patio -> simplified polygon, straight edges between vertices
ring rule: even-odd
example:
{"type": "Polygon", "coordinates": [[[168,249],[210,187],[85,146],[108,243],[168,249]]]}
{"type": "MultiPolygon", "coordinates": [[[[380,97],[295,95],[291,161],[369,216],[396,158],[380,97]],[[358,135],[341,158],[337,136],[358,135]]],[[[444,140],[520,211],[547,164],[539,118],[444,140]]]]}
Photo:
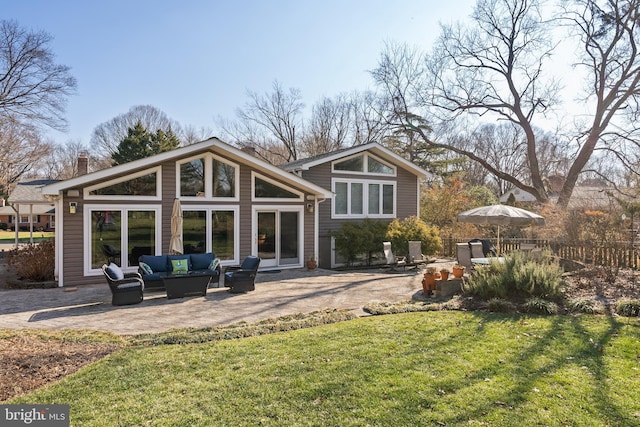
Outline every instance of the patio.
{"type": "Polygon", "coordinates": [[[230,294],[225,287],[209,289],[205,297],[189,297],[182,299],[167,299],[165,292],[146,292],[142,303],[130,306],[111,306],[111,295],[107,284],[80,286],[73,288],[18,290],[1,289],[0,328],[19,329],[34,328],[59,329],[87,329],[108,331],[119,334],[154,333],[176,328],[217,326],[230,324],[242,321],[253,322],[269,318],[330,308],[346,309],[360,316],[367,315],[361,308],[371,302],[399,302],[409,300],[422,290],[420,270],[394,271],[383,269],[355,271],[312,270],[298,269],[259,273],[256,282],[256,291],[243,294],[230,294]]]}

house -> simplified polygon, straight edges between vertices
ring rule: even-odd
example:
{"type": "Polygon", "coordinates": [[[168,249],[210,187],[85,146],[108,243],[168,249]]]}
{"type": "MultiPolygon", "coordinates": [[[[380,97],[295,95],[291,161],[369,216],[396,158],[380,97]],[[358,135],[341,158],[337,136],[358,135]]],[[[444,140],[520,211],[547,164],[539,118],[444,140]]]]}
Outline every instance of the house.
{"type": "Polygon", "coordinates": [[[46,185],[57,182],[57,180],[34,180],[18,183],[8,197],[8,206],[4,206],[4,199],[0,208],[0,223],[7,225],[7,229],[15,231],[26,231],[51,230],[55,228],[55,215],[52,201],[47,199],[42,192],[42,188],[46,185]]]}
{"type": "Polygon", "coordinates": [[[419,216],[420,186],[428,174],[425,171],[377,143],[369,143],[293,162],[283,166],[283,168],[323,188],[329,189],[333,194],[333,198],[319,205],[318,241],[319,265],[324,268],[331,268],[344,264],[337,256],[331,231],[339,229],[346,221],[361,221],[367,218],[386,221],[413,216],[419,216]]]}
{"type": "Polygon", "coordinates": [[[315,228],[317,217],[315,206],[321,201],[331,197],[330,192],[295,175],[286,172],[215,138],[202,142],[45,186],[42,193],[56,198],[56,277],[60,286],[103,282],[101,267],[107,258],[103,249],[108,245],[120,253],[120,263],[124,271],[137,271],[137,258],[142,254],[160,254],[168,252],[170,238],[172,205],[177,197],[181,202],[183,215],[183,241],[185,253],[214,251],[224,265],[238,265],[247,254],[258,254],[263,260],[260,267],[302,267],[305,259],[317,255],[315,228]]]}
{"type": "Polygon", "coordinates": [[[56,277],[60,287],[103,282],[101,267],[106,260],[105,247],[116,251],[124,271],[136,271],[140,254],[160,254],[169,252],[172,207],[176,198],[180,201],[183,215],[182,239],[185,253],[214,252],[223,265],[238,265],[248,254],[262,257],[261,269],[304,267],[305,260],[315,257],[321,266],[333,264],[327,231],[344,220],[369,217],[389,219],[394,217],[414,215],[418,213],[419,185],[418,178],[425,175],[420,169],[377,144],[355,147],[305,162],[296,162],[283,169],[272,165],[247,152],[231,146],[215,137],[202,142],[45,186],[42,190],[44,195],[55,199],[56,219],[56,277]],[[358,162],[365,162],[359,170],[358,162]],[[358,200],[365,204],[358,208],[358,200]]]}

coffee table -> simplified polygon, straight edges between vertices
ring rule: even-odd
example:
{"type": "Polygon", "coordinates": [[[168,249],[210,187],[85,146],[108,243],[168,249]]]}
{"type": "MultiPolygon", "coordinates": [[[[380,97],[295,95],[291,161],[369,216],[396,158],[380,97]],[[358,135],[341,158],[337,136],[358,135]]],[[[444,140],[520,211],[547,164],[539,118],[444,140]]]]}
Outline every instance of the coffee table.
{"type": "Polygon", "coordinates": [[[168,299],[179,298],[195,295],[205,296],[211,278],[210,274],[201,274],[189,272],[184,274],[166,274],[160,275],[166,290],[167,297],[168,299]]]}

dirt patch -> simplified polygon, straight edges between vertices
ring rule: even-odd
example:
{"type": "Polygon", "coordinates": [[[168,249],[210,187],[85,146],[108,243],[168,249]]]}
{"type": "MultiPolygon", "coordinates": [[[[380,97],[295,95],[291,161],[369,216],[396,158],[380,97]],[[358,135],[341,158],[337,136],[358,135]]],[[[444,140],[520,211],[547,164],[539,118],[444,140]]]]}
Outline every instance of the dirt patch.
{"type": "Polygon", "coordinates": [[[0,401],[32,391],[47,384],[57,381],[81,368],[105,357],[119,348],[116,344],[92,343],[79,343],[59,341],[49,341],[34,337],[26,336],[0,339],[0,401]]]}
{"type": "Polygon", "coordinates": [[[0,339],[0,402],[13,397],[27,393],[45,385],[56,381],[77,371],[82,367],[94,362],[116,351],[120,347],[114,344],[98,343],[83,343],[47,340],[30,336],[20,336],[0,339]]]}

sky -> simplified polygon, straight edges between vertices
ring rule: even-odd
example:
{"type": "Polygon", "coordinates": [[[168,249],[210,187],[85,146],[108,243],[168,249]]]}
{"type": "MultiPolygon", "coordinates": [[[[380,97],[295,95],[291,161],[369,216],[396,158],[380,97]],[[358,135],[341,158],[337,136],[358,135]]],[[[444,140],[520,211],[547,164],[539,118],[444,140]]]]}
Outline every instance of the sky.
{"type": "Polygon", "coordinates": [[[13,19],[26,29],[42,30],[54,37],[50,46],[58,64],[69,66],[77,82],[77,93],[69,98],[66,115],[69,124],[67,133],[52,131],[47,134],[57,142],[77,141],[88,145],[94,127],[128,111],[134,105],[152,105],[183,125],[216,129],[216,118],[234,119],[236,111],[248,102],[247,91],[263,94],[270,93],[276,80],[284,87],[299,89],[307,108],[322,98],[374,87],[368,71],[375,68],[386,42],[399,42],[429,50],[440,33],[440,25],[466,19],[473,11],[474,0],[269,0],[110,0],[99,2],[83,0],[1,0],[0,19],[13,19]]]}

